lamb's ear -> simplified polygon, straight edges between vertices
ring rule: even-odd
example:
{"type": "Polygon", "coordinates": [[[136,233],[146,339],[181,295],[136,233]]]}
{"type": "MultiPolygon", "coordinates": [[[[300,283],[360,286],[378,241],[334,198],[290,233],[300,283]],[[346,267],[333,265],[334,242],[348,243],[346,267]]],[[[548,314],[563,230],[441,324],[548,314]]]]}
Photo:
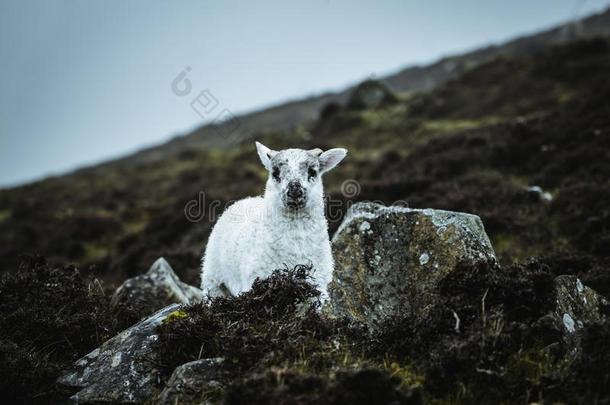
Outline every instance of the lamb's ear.
{"type": "Polygon", "coordinates": [[[339,162],[343,160],[347,153],[347,150],[343,148],[335,148],[326,151],[319,155],[320,168],[320,172],[323,173],[328,171],[335,167],[339,162]]]}
{"type": "Polygon", "coordinates": [[[278,152],[270,149],[258,142],[255,142],[258,154],[261,161],[264,166],[267,170],[271,170],[271,160],[278,152]]]}

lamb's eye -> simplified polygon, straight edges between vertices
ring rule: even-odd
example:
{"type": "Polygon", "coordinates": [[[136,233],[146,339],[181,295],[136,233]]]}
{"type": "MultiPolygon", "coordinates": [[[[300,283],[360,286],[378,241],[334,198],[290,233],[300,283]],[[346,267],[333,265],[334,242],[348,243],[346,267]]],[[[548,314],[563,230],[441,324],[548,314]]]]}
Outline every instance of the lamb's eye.
{"type": "Polygon", "coordinates": [[[309,167],[308,170],[308,176],[310,180],[314,178],[317,174],[317,172],[313,167],[309,167]]]}
{"type": "Polygon", "coordinates": [[[280,172],[279,168],[275,167],[274,167],[272,171],[272,176],[275,181],[280,182],[280,172]]]}

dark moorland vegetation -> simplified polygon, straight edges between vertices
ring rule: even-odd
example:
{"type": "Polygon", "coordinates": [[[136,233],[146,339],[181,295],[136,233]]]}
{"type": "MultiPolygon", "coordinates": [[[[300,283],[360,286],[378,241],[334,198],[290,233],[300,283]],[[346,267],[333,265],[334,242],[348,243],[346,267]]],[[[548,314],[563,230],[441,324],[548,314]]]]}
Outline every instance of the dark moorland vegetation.
{"type": "MultiPolygon", "coordinates": [[[[555,275],[572,274],[603,295],[610,298],[610,41],[601,38],[572,43],[525,56],[502,57],[477,66],[429,92],[392,94],[376,105],[359,102],[376,83],[363,83],[346,105],[328,105],[315,123],[289,131],[260,133],[258,139],[274,148],[346,146],[350,156],[325,179],[328,196],[349,203],[341,193],[341,181],[354,178],[361,186],[355,200],[405,201],[411,206],[470,212],[481,216],[501,263],[499,271],[468,267],[441,287],[443,301],[430,311],[429,319],[394,319],[372,336],[364,327],[326,318],[313,310],[316,293],[306,282],[306,268],[277,274],[237,299],[215,301],[211,307],[197,305],[183,309],[191,315],[164,325],[159,345],[168,372],[180,362],[197,358],[204,342],[205,357],[226,357],[225,390],[211,394],[233,403],[366,403],[370,397],[400,403],[519,403],[535,401],[578,403],[610,403],[610,322],[601,322],[583,331],[581,357],[565,362],[566,346],[543,325],[550,304],[549,288],[555,275]],[[443,314],[456,310],[462,315],[460,334],[443,314]],[[531,187],[536,185],[552,196],[550,200],[531,187]],[[483,294],[487,297],[485,311],[480,310],[483,294]]],[[[128,310],[110,310],[109,286],[144,271],[158,256],[165,256],[184,280],[197,284],[200,253],[212,225],[207,217],[192,223],[184,217],[184,205],[205,190],[205,210],[213,200],[225,202],[261,192],[266,175],[249,141],[224,150],[194,148],[159,161],[131,165],[120,161],[0,192],[0,262],[5,273],[0,284],[0,397],[18,402],[55,403],[69,394],[53,383],[60,371],[135,320],[128,310]],[[38,252],[49,260],[32,259],[19,266],[26,252],[38,252]],[[64,265],[75,262],[82,273],[64,265]]],[[[337,228],[340,218],[331,221],[331,232],[337,228]]]]}

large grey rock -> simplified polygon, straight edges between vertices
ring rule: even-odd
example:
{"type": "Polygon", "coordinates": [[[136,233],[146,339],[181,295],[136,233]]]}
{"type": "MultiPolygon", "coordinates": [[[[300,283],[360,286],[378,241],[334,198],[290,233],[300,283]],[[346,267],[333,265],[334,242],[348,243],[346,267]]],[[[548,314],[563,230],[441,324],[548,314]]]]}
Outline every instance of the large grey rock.
{"type": "Polygon", "coordinates": [[[163,390],[159,395],[155,403],[161,405],[170,405],[188,403],[195,403],[199,404],[207,402],[221,386],[218,380],[222,373],[222,358],[211,358],[209,359],[203,359],[190,362],[176,368],[163,390]]]}
{"type": "Polygon", "coordinates": [[[421,210],[398,207],[387,207],[372,203],[358,203],[351,207],[332,240],[335,267],[333,280],[329,286],[330,303],[326,310],[337,316],[347,316],[372,326],[389,317],[409,311],[424,311],[438,298],[438,284],[444,277],[457,270],[459,262],[472,263],[485,260],[494,268],[497,262],[494,251],[479,216],[469,214],[428,209],[421,210]]]}
{"type": "Polygon", "coordinates": [[[156,328],[164,320],[179,309],[179,304],[173,304],[157,312],[148,318],[143,320],[107,341],[101,346],[76,362],[74,368],[62,376],[58,381],[62,385],[83,388],[70,398],[79,403],[138,403],[148,398],[156,392],[154,386],[158,372],[155,366],[155,355],[152,349],[152,345],[158,338],[156,328]]]}
{"type": "Polygon", "coordinates": [[[200,301],[202,298],[202,291],[195,287],[182,282],[175,273],[167,261],[163,258],[159,258],[155,262],[145,274],[126,280],[116,291],[112,299],[112,305],[124,305],[134,310],[141,316],[146,316],[173,303],[188,304],[200,301]]]}
{"type": "Polygon", "coordinates": [[[556,330],[560,331],[564,342],[570,345],[574,348],[578,348],[580,341],[580,331],[585,327],[603,318],[601,307],[609,304],[605,299],[592,289],[584,285],[576,276],[566,275],[556,277],[553,283],[553,288],[555,303],[554,311],[549,315],[556,330]]]}

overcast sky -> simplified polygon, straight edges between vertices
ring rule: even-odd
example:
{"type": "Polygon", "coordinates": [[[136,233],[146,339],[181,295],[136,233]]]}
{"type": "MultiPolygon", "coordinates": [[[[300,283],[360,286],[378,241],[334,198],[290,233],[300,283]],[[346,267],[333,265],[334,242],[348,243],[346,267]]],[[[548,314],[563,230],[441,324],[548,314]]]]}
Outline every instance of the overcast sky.
{"type": "Polygon", "coordinates": [[[219,107],[237,114],[292,99],[338,89],[374,74],[378,76],[393,72],[408,65],[432,62],[441,56],[507,40],[518,35],[538,31],[574,17],[602,10],[610,5],[610,0],[532,0],[494,1],[487,0],[355,1],[322,0],[302,1],[234,1],[38,0],[0,0],[0,186],[13,185],[129,153],[189,131],[206,122],[189,107],[190,97],[181,97],[172,92],[172,81],[187,68],[193,94],[206,89],[217,99],[219,107]]]}

